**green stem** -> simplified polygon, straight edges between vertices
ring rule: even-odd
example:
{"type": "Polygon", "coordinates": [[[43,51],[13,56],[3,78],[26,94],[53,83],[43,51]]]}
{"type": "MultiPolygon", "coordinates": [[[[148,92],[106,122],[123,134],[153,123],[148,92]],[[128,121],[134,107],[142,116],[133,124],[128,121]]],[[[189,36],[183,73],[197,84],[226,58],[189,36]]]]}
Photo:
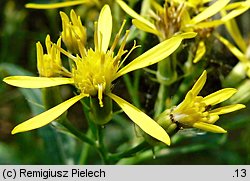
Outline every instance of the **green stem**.
{"type": "Polygon", "coordinates": [[[176,61],[175,55],[170,56],[172,57],[167,57],[167,58],[161,61],[157,64],[157,79],[160,84],[159,90],[158,92],[157,99],[155,103],[154,112],[154,117],[156,117],[162,112],[163,112],[166,107],[166,105],[165,103],[167,98],[170,97],[170,91],[169,93],[170,85],[172,84],[177,80],[176,63],[177,59],[176,61]]]}
{"type": "Polygon", "coordinates": [[[130,78],[128,74],[124,74],[126,75],[123,75],[123,79],[127,88],[129,94],[132,101],[135,106],[139,108],[140,104],[139,97],[137,94],[138,94],[138,86],[134,88],[134,87],[130,78]]]}
{"type": "Polygon", "coordinates": [[[100,158],[101,157],[104,164],[111,164],[110,160],[109,159],[108,151],[107,151],[105,146],[104,143],[103,134],[103,130],[102,126],[97,126],[97,144],[96,148],[98,149],[98,153],[100,154],[100,158]]]}
{"type": "MultiPolygon", "coordinates": [[[[83,142],[81,155],[80,156],[78,164],[80,165],[84,165],[87,164],[88,154],[90,149],[90,145],[85,143],[86,142],[83,142]]],[[[88,138],[89,136],[90,138],[91,134],[90,128],[87,133],[88,138]]]]}
{"type": "Polygon", "coordinates": [[[137,155],[133,157],[124,159],[119,161],[118,164],[124,164],[128,165],[133,164],[139,164],[144,161],[146,161],[153,158],[159,159],[163,158],[166,159],[172,156],[172,157],[178,155],[189,153],[194,153],[199,151],[204,150],[208,148],[214,147],[214,145],[208,144],[210,145],[199,144],[195,144],[187,147],[185,146],[182,147],[169,149],[170,148],[163,149],[160,147],[156,147],[156,149],[155,149],[153,154],[151,150],[146,151],[141,154],[137,155]]]}
{"type": "Polygon", "coordinates": [[[60,123],[74,135],[82,141],[90,145],[95,146],[95,142],[91,139],[89,138],[83,133],[77,130],[67,119],[62,119],[60,123]]]}
{"type": "Polygon", "coordinates": [[[143,142],[132,148],[121,153],[112,154],[110,157],[110,159],[116,162],[122,159],[122,158],[126,158],[131,157],[133,156],[139,152],[140,152],[149,148],[150,148],[150,145],[145,141],[143,141],[143,142]]]}
{"type": "Polygon", "coordinates": [[[165,102],[167,97],[168,89],[169,87],[163,84],[160,84],[160,85],[158,93],[157,98],[154,109],[154,118],[156,118],[159,114],[163,112],[165,107],[165,102]]]}

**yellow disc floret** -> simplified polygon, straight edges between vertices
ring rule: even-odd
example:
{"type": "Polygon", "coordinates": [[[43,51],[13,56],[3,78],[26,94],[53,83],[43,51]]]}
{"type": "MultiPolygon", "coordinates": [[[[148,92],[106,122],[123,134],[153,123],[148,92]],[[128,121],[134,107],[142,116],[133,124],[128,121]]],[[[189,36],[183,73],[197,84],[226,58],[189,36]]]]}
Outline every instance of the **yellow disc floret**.
{"type": "Polygon", "coordinates": [[[88,94],[92,96],[94,96],[98,95],[99,102],[101,107],[103,106],[102,99],[102,94],[106,92],[106,91],[110,91],[111,85],[111,83],[114,79],[116,73],[119,67],[114,58],[109,54],[105,54],[101,52],[97,51],[92,50],[94,49],[89,49],[87,52],[86,56],[82,58],[78,56],[75,60],[76,65],[74,69],[72,71],[75,84],[76,87],[83,93],[88,94]]]}

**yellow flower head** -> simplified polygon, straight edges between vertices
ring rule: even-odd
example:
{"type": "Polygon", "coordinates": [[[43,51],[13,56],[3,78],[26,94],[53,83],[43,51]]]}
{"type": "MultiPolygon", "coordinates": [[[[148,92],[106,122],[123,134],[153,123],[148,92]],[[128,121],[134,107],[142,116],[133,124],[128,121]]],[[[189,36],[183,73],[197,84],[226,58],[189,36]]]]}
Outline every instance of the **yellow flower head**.
{"type": "MultiPolygon", "coordinates": [[[[127,30],[123,39],[120,46],[117,55],[114,51],[117,45],[123,29],[125,21],[123,23],[110,49],[108,49],[110,43],[112,28],[112,17],[111,12],[109,6],[105,5],[102,9],[98,20],[95,24],[94,41],[94,49],[91,48],[87,49],[81,44],[78,43],[78,50],[80,53],[80,55],[74,56],[63,50],[61,51],[64,53],[75,62],[75,66],[72,70],[72,78],[73,76],[75,86],[84,94],[87,94],[91,96],[98,96],[100,106],[103,107],[102,98],[104,93],[109,93],[111,90],[112,83],[121,73],[121,71],[125,70],[129,65],[119,71],[118,71],[128,55],[138,46],[134,45],[125,58],[121,60],[122,55],[128,51],[124,49],[127,37],[129,33],[129,30],[127,30]]],[[[135,64],[137,60],[135,60],[130,64],[135,64]]],[[[150,61],[153,63],[153,60],[150,61]]]]}
{"type": "Polygon", "coordinates": [[[60,12],[61,17],[62,21],[62,34],[61,32],[62,39],[68,50],[73,53],[79,53],[79,45],[80,43],[81,47],[84,47],[86,42],[87,37],[86,36],[86,29],[82,24],[80,17],[81,16],[77,16],[73,9],[72,11],[71,9],[70,16],[71,22],[68,17],[64,12],[60,12]]]}
{"type": "MultiPolygon", "coordinates": [[[[228,32],[234,41],[237,46],[236,46],[228,40],[218,34],[216,34],[216,36],[220,42],[224,44],[230,51],[239,61],[239,62],[233,69],[228,77],[230,80],[233,75],[233,74],[237,75],[239,81],[246,76],[250,77],[250,38],[247,43],[243,37],[236,22],[237,21],[233,19],[225,23],[226,28],[228,32]]],[[[223,17],[227,16],[227,13],[223,10],[222,15],[223,17]]],[[[247,2],[250,7],[250,2],[249,0],[245,2],[246,4],[247,2]]],[[[243,6],[243,7],[247,8],[244,6],[243,6]]],[[[236,82],[236,80],[233,81],[236,82]]]]}
{"type": "Polygon", "coordinates": [[[206,25],[208,25],[208,27],[215,26],[219,24],[219,22],[206,24],[200,27],[200,23],[203,23],[224,8],[228,4],[230,0],[219,0],[208,7],[204,7],[204,3],[209,1],[191,1],[182,0],[168,1],[166,0],[164,6],[162,6],[155,1],[151,1],[151,4],[154,10],[149,11],[150,18],[149,20],[142,16],[137,13],[121,0],[116,0],[117,2],[124,11],[134,18],[133,22],[137,28],[141,29],[141,30],[155,34],[161,38],[167,38],[178,32],[189,31],[196,28],[206,28],[206,25]],[[198,5],[201,5],[201,8],[198,8],[198,5]]]}
{"type": "Polygon", "coordinates": [[[245,105],[240,104],[236,104],[222,107],[214,109],[210,109],[215,105],[218,104],[226,100],[238,91],[232,88],[225,88],[209,95],[205,97],[199,96],[198,95],[201,90],[205,84],[207,75],[205,70],[204,71],[191,90],[187,94],[183,102],[182,102],[176,107],[171,110],[170,116],[172,121],[177,123],[184,127],[192,127],[200,129],[211,132],[220,133],[225,133],[226,131],[222,128],[213,124],[219,119],[219,115],[224,114],[235,111],[240,109],[245,108],[245,105]]]}
{"type": "Polygon", "coordinates": [[[231,0],[219,0],[215,2],[207,7],[206,4],[212,0],[203,0],[205,1],[197,0],[166,0],[164,5],[162,6],[154,0],[150,1],[152,8],[148,13],[147,17],[140,15],[127,5],[124,1],[120,0],[116,0],[120,7],[129,15],[133,18],[133,24],[139,29],[146,32],[154,34],[158,37],[160,41],[164,40],[172,36],[177,33],[184,32],[190,32],[192,31],[198,33],[199,42],[197,48],[195,56],[193,62],[196,63],[202,58],[206,51],[205,41],[211,34],[216,26],[223,24],[248,10],[250,6],[249,0],[241,2],[228,4],[231,0]],[[221,19],[212,20],[211,16],[212,17],[224,9],[229,11],[227,15],[220,18],[221,19]]]}
{"type": "MultiPolygon", "coordinates": [[[[68,76],[70,76],[70,73],[63,68],[61,61],[60,52],[56,47],[56,46],[52,44],[51,40],[49,35],[47,35],[45,42],[46,47],[47,51],[47,54],[44,54],[43,49],[43,48],[40,42],[37,42],[36,46],[37,50],[37,68],[40,76],[45,77],[53,77],[61,75],[68,76]]],[[[61,47],[61,38],[59,38],[57,42],[57,47],[61,47]]]]}
{"type": "MultiPolygon", "coordinates": [[[[126,31],[125,35],[116,54],[113,52],[118,43],[125,22],[123,23],[110,48],[108,50],[112,29],[112,18],[111,11],[108,5],[105,5],[102,9],[97,23],[95,23],[94,43],[95,45],[94,49],[91,48],[87,49],[80,43],[78,43],[78,48],[79,54],[73,55],[71,53],[64,50],[58,45],[53,45],[64,54],[74,61],[75,65],[73,65],[71,76],[65,77],[41,77],[19,76],[12,76],[4,78],[4,82],[14,86],[26,88],[44,88],[67,84],[73,84],[80,90],[80,94],[20,124],[13,129],[12,134],[22,132],[39,128],[53,121],[66,111],[67,109],[78,101],[85,97],[93,96],[97,96],[99,100],[99,106],[103,106],[102,98],[104,94],[109,97],[117,103],[134,123],[138,125],[142,130],[156,139],[170,145],[170,139],[168,135],[162,127],[158,125],[155,121],[134,106],[117,96],[111,93],[112,81],[125,74],[132,71],[152,65],[166,58],[179,47],[183,39],[187,39],[195,37],[197,33],[185,33],[174,36],[162,42],[144,53],[133,60],[128,64],[121,68],[122,64],[130,53],[136,47],[135,44],[125,57],[121,59],[122,55],[127,52],[124,48],[129,31],[126,31]]],[[[69,30],[74,31],[74,27],[69,30]]]]}
{"type": "MultiPolygon", "coordinates": [[[[79,55],[75,56],[72,55],[67,52],[62,50],[65,54],[75,62],[75,66],[73,66],[72,71],[72,75],[75,85],[83,94],[87,94],[91,96],[98,96],[100,106],[102,107],[103,105],[102,101],[103,93],[109,93],[111,90],[111,83],[116,77],[117,72],[122,62],[120,57],[127,52],[124,48],[126,43],[126,39],[129,32],[127,30],[125,37],[122,42],[117,54],[114,54],[114,50],[117,44],[124,26],[125,22],[123,24],[119,32],[116,36],[116,38],[109,50],[108,49],[109,44],[111,36],[112,28],[112,19],[111,12],[109,6],[105,6],[100,13],[99,19],[95,24],[95,28],[94,39],[95,45],[94,49],[90,48],[86,49],[80,40],[73,41],[69,42],[73,45],[75,45],[76,49],[79,53],[79,55]]],[[[70,28],[67,34],[75,34],[75,28],[70,28]]],[[[68,19],[66,14],[61,13],[63,21],[68,19]]],[[[71,19],[77,18],[73,10],[71,12],[71,19]]],[[[71,38],[66,38],[64,42],[67,42],[71,38]]],[[[129,53],[136,47],[135,44],[129,53]]],[[[79,16],[78,21],[79,22],[81,21],[79,16]]],[[[80,23],[79,26],[83,26],[80,23]]]]}

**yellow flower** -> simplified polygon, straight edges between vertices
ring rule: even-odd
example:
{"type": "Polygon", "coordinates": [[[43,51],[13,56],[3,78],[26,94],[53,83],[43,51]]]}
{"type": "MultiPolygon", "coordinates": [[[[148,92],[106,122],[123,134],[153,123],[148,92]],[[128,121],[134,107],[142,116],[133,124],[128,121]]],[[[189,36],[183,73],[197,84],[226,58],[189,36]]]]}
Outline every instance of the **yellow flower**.
{"type": "Polygon", "coordinates": [[[224,129],[213,124],[218,120],[220,115],[232,112],[246,107],[242,104],[235,104],[227,106],[211,109],[215,105],[220,103],[228,99],[238,91],[233,88],[225,88],[211,94],[205,97],[199,96],[198,95],[204,85],[206,81],[207,75],[206,71],[204,71],[191,90],[187,94],[184,100],[179,105],[175,107],[170,111],[170,115],[172,122],[179,124],[182,127],[192,127],[215,133],[227,133],[224,129]]]}
{"type": "Polygon", "coordinates": [[[125,12],[134,18],[133,23],[137,28],[146,32],[154,34],[158,36],[161,41],[172,36],[176,33],[183,32],[189,32],[193,31],[198,33],[199,42],[197,48],[194,60],[192,61],[195,63],[199,61],[203,56],[206,52],[205,39],[210,36],[210,35],[213,30],[212,28],[222,24],[248,10],[250,6],[249,4],[249,0],[245,2],[241,2],[237,4],[233,3],[229,6],[228,4],[230,0],[218,0],[208,7],[204,7],[204,3],[211,1],[209,0],[203,1],[187,0],[189,1],[183,0],[166,1],[163,7],[153,0],[151,2],[152,6],[154,9],[149,12],[149,19],[146,18],[140,15],[132,9],[125,3],[121,0],[115,0],[125,12]],[[223,9],[231,11],[228,14],[220,19],[214,20],[209,19],[223,9]],[[202,7],[198,8],[199,4],[202,7]]]}
{"type": "MultiPolygon", "coordinates": [[[[37,42],[36,46],[37,50],[37,68],[40,76],[45,77],[53,77],[63,75],[69,77],[71,76],[71,73],[66,70],[62,65],[61,61],[60,52],[56,47],[56,46],[52,44],[51,40],[49,35],[47,35],[45,42],[46,47],[47,51],[47,54],[44,54],[43,49],[43,48],[40,42],[37,42]]],[[[61,38],[59,38],[57,42],[57,46],[60,47],[61,47],[61,38]]]]}
{"type": "Polygon", "coordinates": [[[71,23],[68,17],[64,12],[60,12],[61,17],[62,21],[62,34],[61,32],[62,39],[65,45],[70,52],[78,54],[79,53],[78,48],[79,50],[79,46],[84,47],[86,42],[87,37],[86,34],[86,29],[82,24],[80,17],[79,15],[78,17],[73,9],[70,13],[71,23]]]}
{"type": "MultiPolygon", "coordinates": [[[[230,51],[240,62],[234,68],[232,73],[237,74],[239,78],[240,77],[244,78],[246,74],[250,79],[250,43],[249,46],[243,38],[241,34],[237,24],[234,19],[232,19],[225,24],[228,31],[232,38],[239,48],[238,48],[231,43],[226,39],[218,34],[216,34],[216,36],[220,42],[224,44],[230,51]]],[[[225,14],[227,13],[223,12],[223,16],[227,15],[225,14]]]]}
{"type": "Polygon", "coordinates": [[[7,83],[18,87],[29,88],[41,88],[67,84],[72,84],[76,86],[80,92],[80,94],[29,120],[20,124],[13,129],[12,134],[27,131],[41,127],[51,122],[57,118],[71,106],[82,98],[90,96],[98,96],[100,106],[103,106],[103,94],[107,95],[116,102],[131,119],[133,121],[144,131],[156,139],[170,145],[170,139],[167,133],[152,119],[132,105],[119,97],[111,93],[112,81],[127,73],[156,63],[167,57],[177,49],[184,38],[192,38],[197,34],[193,33],[185,33],[177,35],[169,39],[164,41],[141,55],[122,68],[121,67],[127,57],[136,46],[134,45],[122,61],[121,58],[122,55],[127,52],[124,48],[129,31],[126,31],[125,37],[122,41],[117,54],[113,52],[118,43],[125,22],[124,22],[113,43],[110,49],[108,49],[112,31],[112,18],[111,11],[108,5],[105,5],[102,9],[97,23],[95,23],[95,27],[94,40],[95,48],[85,49],[80,43],[79,50],[80,54],[75,56],[57,46],[59,50],[70,58],[75,62],[75,66],[72,70],[72,77],[68,78],[60,77],[53,77],[49,78],[43,77],[15,76],[8,77],[3,80],[7,83]]]}

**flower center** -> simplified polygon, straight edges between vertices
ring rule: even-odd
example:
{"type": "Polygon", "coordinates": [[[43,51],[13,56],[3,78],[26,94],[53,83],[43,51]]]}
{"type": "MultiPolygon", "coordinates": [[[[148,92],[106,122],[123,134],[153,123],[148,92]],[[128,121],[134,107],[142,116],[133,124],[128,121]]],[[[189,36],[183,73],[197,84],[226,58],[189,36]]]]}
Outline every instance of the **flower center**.
{"type": "Polygon", "coordinates": [[[158,12],[158,14],[156,20],[156,26],[159,31],[162,32],[163,38],[165,39],[169,38],[174,35],[174,34],[180,30],[182,21],[183,12],[185,8],[183,3],[177,6],[172,3],[168,4],[167,1],[164,5],[164,8],[162,12],[158,12]]]}
{"type": "Polygon", "coordinates": [[[116,73],[118,69],[118,65],[115,61],[111,54],[107,53],[107,54],[99,52],[100,51],[93,51],[93,49],[89,49],[84,57],[82,58],[78,56],[75,60],[75,62],[76,66],[72,69],[73,77],[75,84],[75,85],[82,93],[91,95],[92,96],[98,96],[100,106],[102,107],[103,106],[102,99],[102,94],[106,92],[109,92],[111,88],[111,84],[114,79],[116,73]]]}
{"type": "Polygon", "coordinates": [[[184,125],[182,126],[189,126],[196,122],[209,122],[210,117],[208,112],[209,106],[206,105],[203,101],[203,97],[199,96],[198,96],[194,98],[194,101],[193,101],[183,109],[179,111],[177,106],[173,111],[173,119],[178,122],[182,124],[184,125]]]}

